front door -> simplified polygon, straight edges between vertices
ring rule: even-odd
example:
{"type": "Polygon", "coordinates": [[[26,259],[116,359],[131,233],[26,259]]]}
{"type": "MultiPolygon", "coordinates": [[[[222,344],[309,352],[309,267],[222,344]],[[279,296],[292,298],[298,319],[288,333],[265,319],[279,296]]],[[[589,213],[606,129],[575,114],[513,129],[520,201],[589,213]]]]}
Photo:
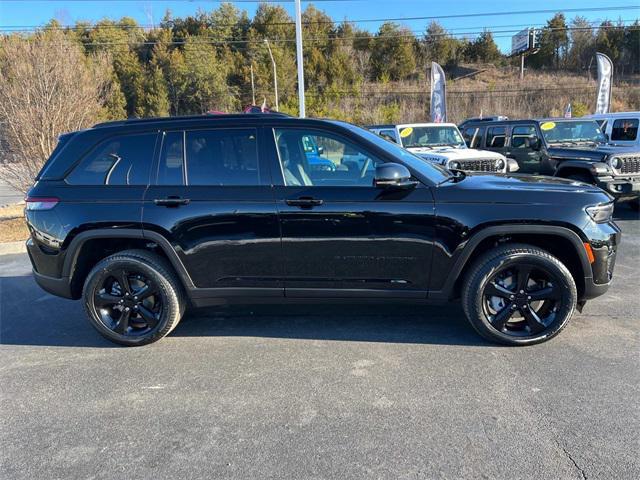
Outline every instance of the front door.
{"type": "Polygon", "coordinates": [[[280,236],[276,210],[268,170],[259,154],[259,128],[217,128],[210,129],[164,132],[155,184],[148,189],[144,202],[143,225],[144,229],[155,228],[171,242],[188,272],[195,287],[210,290],[212,296],[220,295],[225,296],[253,294],[259,296],[283,296],[280,236]]]}
{"type": "Polygon", "coordinates": [[[508,154],[512,158],[516,160],[520,168],[518,173],[537,174],[544,174],[553,175],[553,170],[546,168],[542,161],[544,156],[541,151],[542,139],[538,137],[535,125],[520,125],[513,127],[511,134],[511,141],[508,154]]]}
{"type": "Polygon", "coordinates": [[[372,186],[376,165],[384,161],[342,135],[324,130],[277,128],[273,131],[274,149],[278,158],[279,167],[274,177],[276,201],[281,225],[286,297],[329,296],[374,296],[425,297],[429,278],[432,251],[434,206],[430,188],[421,185],[411,190],[385,190],[372,186]],[[333,169],[317,170],[310,168],[304,152],[304,137],[311,137],[322,150],[323,158],[333,163],[333,169]]]}

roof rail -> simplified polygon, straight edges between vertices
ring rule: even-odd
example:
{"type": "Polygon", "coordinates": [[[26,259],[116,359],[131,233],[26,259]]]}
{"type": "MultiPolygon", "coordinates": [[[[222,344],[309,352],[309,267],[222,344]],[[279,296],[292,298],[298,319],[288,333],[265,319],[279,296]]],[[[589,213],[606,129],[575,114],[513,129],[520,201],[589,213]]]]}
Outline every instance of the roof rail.
{"type": "Polygon", "coordinates": [[[162,117],[138,118],[133,118],[96,123],[92,128],[99,128],[117,126],[153,123],[162,123],[174,121],[211,119],[230,118],[243,118],[252,117],[257,118],[265,115],[292,118],[292,116],[281,112],[266,112],[262,113],[232,113],[228,114],[224,113],[216,113],[193,115],[184,116],[162,117]]]}

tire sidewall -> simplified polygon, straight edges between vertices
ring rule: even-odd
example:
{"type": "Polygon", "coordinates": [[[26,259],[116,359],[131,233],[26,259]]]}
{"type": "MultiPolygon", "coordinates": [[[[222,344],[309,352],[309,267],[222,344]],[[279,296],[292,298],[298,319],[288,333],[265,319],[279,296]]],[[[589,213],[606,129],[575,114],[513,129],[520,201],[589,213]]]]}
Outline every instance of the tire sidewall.
{"type": "Polygon", "coordinates": [[[151,343],[168,334],[177,324],[176,316],[180,317],[180,311],[178,299],[172,286],[162,273],[140,259],[116,255],[103,260],[88,274],[83,291],[83,305],[93,327],[109,340],[126,346],[143,345],[151,343]],[[118,334],[107,327],[97,315],[94,302],[94,294],[101,288],[104,281],[117,268],[123,268],[140,273],[158,285],[159,292],[163,305],[163,309],[157,326],[151,331],[144,335],[138,336],[127,336],[118,334]]]}
{"type": "Polygon", "coordinates": [[[573,315],[577,302],[577,294],[574,281],[569,271],[558,261],[554,261],[549,258],[529,253],[521,252],[496,258],[488,262],[481,270],[481,274],[476,276],[475,285],[471,285],[471,290],[474,294],[473,303],[473,313],[475,320],[480,322],[485,333],[493,339],[503,343],[515,345],[527,345],[544,342],[558,334],[566,325],[573,315]],[[484,288],[497,271],[522,263],[538,266],[548,271],[559,280],[562,293],[562,305],[558,313],[560,320],[555,322],[554,326],[538,335],[521,337],[509,335],[498,331],[491,324],[484,311],[484,288]]]}

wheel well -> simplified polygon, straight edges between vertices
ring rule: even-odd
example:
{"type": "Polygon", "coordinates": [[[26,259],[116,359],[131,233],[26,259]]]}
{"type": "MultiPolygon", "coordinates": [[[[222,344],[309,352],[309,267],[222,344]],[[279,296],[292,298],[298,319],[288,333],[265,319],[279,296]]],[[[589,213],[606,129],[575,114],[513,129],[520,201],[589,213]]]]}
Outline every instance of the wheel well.
{"type": "Polygon", "coordinates": [[[460,295],[462,284],[467,273],[477,258],[486,252],[500,245],[512,243],[529,244],[545,250],[560,260],[569,270],[575,282],[579,297],[584,293],[584,283],[585,273],[578,253],[575,248],[574,244],[566,238],[559,235],[547,234],[525,234],[494,235],[482,240],[471,253],[457,279],[454,288],[454,294],[457,298],[460,295]]]}
{"type": "Polygon", "coordinates": [[[82,245],[72,265],[70,286],[73,299],[81,298],[83,286],[87,276],[93,267],[103,259],[115,253],[131,249],[140,249],[150,251],[163,257],[171,264],[164,251],[157,244],[141,238],[94,238],[86,240],[82,245]]]}
{"type": "Polygon", "coordinates": [[[596,183],[592,173],[588,169],[584,168],[574,167],[567,167],[563,168],[556,173],[556,176],[562,178],[566,178],[572,175],[583,175],[590,178],[591,183],[596,183]]]}

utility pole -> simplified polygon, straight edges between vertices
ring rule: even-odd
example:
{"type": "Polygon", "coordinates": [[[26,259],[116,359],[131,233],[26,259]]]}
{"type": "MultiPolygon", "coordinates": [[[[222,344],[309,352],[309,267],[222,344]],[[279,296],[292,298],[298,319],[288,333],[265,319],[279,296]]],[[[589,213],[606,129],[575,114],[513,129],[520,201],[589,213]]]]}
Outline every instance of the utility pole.
{"type": "Polygon", "coordinates": [[[253,63],[253,61],[250,66],[251,81],[252,95],[252,105],[256,105],[255,96],[254,76],[253,63]]]}
{"type": "Polygon", "coordinates": [[[298,85],[299,109],[299,117],[303,119],[306,115],[305,108],[305,87],[304,80],[303,57],[302,32],[301,15],[301,7],[300,0],[295,0],[296,44],[297,67],[298,85]]]}
{"type": "Polygon", "coordinates": [[[275,111],[279,111],[278,89],[277,82],[277,70],[276,65],[270,46],[268,39],[264,39],[264,41],[267,47],[271,60],[273,68],[274,83],[275,103],[275,111]]]}
{"type": "Polygon", "coordinates": [[[521,82],[524,78],[524,72],[525,56],[523,52],[521,55],[520,75],[520,77],[521,82]]]}

